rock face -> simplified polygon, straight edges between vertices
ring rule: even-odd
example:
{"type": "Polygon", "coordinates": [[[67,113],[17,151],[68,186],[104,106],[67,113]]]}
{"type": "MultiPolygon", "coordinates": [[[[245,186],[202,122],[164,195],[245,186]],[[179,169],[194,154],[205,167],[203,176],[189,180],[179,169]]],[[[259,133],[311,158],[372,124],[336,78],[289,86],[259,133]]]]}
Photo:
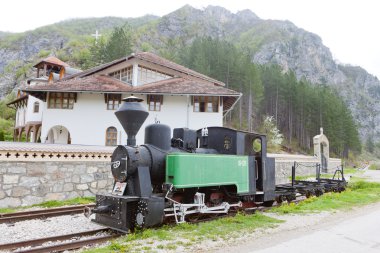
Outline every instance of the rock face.
{"type": "Polygon", "coordinates": [[[18,39],[8,40],[11,35],[0,32],[0,98],[16,84],[15,76],[9,73],[9,66],[13,64],[15,71],[25,63],[37,61],[39,50],[55,50],[63,46],[70,47],[70,52],[75,52],[75,46],[68,43],[72,37],[92,34],[97,29],[109,29],[126,21],[132,23],[137,34],[136,49],[141,49],[146,42],[151,46],[153,51],[159,52],[163,49],[175,50],[177,44],[190,44],[196,37],[207,36],[228,40],[236,45],[250,49],[252,61],[261,64],[271,63],[280,65],[285,71],[293,70],[299,78],[305,77],[313,83],[329,85],[336,88],[339,94],[345,99],[360,127],[361,137],[372,136],[380,140],[380,81],[360,67],[338,65],[333,59],[330,51],[322,42],[320,37],[297,27],[289,21],[263,20],[249,10],[240,11],[235,14],[221,7],[209,6],[202,10],[187,5],[161,18],[149,16],[138,19],[129,19],[115,20],[115,18],[87,19],[82,20],[66,21],[18,35],[18,39]],[[89,27],[85,32],[78,27],[89,27]],[[4,75],[6,67],[8,72],[4,75]]]}

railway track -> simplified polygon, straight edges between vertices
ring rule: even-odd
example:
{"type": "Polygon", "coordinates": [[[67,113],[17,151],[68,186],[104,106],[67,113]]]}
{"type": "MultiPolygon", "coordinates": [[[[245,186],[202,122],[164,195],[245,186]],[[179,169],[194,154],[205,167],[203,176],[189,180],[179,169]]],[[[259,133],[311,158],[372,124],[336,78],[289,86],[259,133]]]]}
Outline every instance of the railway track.
{"type": "Polygon", "coordinates": [[[3,223],[14,223],[20,221],[35,219],[42,219],[64,215],[70,215],[74,214],[83,213],[86,206],[89,207],[93,207],[96,205],[92,204],[87,204],[89,205],[84,205],[72,206],[56,208],[43,209],[30,211],[10,213],[0,214],[0,224],[3,223]]]}
{"type": "MultiPolygon", "coordinates": [[[[0,251],[24,253],[41,252],[61,252],[67,250],[71,250],[78,249],[83,247],[105,242],[120,236],[123,234],[108,228],[102,228],[104,229],[99,229],[76,233],[43,238],[9,243],[5,244],[0,244],[0,251]]],[[[22,220],[31,219],[30,216],[37,217],[47,217],[46,214],[48,210],[38,210],[34,211],[1,215],[1,219],[7,219],[10,221],[19,221],[19,216],[22,220]],[[29,218],[25,217],[30,214],[29,218]]],[[[76,213],[80,209],[82,213],[85,206],[76,206],[76,208],[73,207],[69,208],[59,208],[49,209],[48,217],[56,216],[65,214],[76,213]]],[[[204,217],[190,221],[192,224],[204,222],[222,218],[235,216],[238,212],[233,212],[231,213],[209,217],[204,217]]],[[[271,207],[265,207],[261,206],[247,209],[245,212],[249,214],[257,212],[264,212],[280,205],[276,203],[271,207]]],[[[296,198],[298,199],[291,202],[296,203],[302,201],[302,198],[296,198]]]]}
{"type": "Polygon", "coordinates": [[[115,238],[123,234],[117,233],[111,229],[106,228],[102,229],[91,230],[83,232],[63,235],[43,238],[9,243],[0,245],[0,251],[8,251],[22,253],[20,252],[26,253],[26,252],[30,253],[35,252],[41,253],[46,252],[59,252],[67,250],[71,250],[80,248],[86,246],[104,242],[115,238]],[[49,245],[43,245],[43,244],[50,243],[49,245]],[[83,238],[85,237],[91,237],[89,238],[83,238]]]}

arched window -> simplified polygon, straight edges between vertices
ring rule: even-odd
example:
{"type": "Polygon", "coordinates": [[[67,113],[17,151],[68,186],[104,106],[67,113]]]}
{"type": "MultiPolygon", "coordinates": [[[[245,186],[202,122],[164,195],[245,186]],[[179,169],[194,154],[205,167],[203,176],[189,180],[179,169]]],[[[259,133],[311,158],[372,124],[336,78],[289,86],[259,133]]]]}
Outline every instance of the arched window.
{"type": "Polygon", "coordinates": [[[117,129],[114,127],[109,127],[108,129],[107,127],[106,134],[106,141],[105,145],[108,146],[113,146],[117,145],[117,129]]]}
{"type": "Polygon", "coordinates": [[[39,102],[34,102],[34,106],[33,109],[34,107],[33,111],[34,113],[38,113],[39,111],[39,102]]]}

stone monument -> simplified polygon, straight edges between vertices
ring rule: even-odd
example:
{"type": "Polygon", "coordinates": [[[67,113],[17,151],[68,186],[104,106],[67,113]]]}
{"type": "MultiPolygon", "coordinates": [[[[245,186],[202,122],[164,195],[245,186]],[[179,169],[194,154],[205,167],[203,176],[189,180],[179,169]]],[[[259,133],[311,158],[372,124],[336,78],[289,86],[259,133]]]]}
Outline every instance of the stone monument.
{"type": "Polygon", "coordinates": [[[329,142],[327,138],[323,133],[323,128],[320,128],[320,134],[313,137],[314,151],[314,156],[318,158],[320,161],[321,167],[323,172],[327,172],[329,159],[329,142]]]}

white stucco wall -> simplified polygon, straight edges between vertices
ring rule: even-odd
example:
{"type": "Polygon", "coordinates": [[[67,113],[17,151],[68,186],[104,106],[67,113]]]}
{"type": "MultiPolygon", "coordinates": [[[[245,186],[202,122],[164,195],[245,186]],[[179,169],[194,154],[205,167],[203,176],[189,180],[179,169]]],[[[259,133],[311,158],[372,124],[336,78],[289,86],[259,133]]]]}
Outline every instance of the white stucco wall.
{"type": "MultiPolygon", "coordinates": [[[[126,144],[127,137],[121,125],[114,114],[115,110],[107,110],[103,94],[99,94],[79,93],[73,110],[63,109],[44,109],[41,137],[41,141],[44,143],[50,129],[55,126],[63,126],[67,128],[70,133],[72,144],[99,145],[105,145],[105,141],[106,129],[111,126],[115,127],[118,131],[118,144],[126,144]]],[[[222,110],[221,106],[218,113],[193,112],[193,108],[190,102],[190,97],[184,96],[164,96],[160,112],[149,111],[149,115],[136,137],[138,145],[144,143],[144,130],[146,125],[153,124],[157,119],[162,124],[168,124],[171,128],[182,127],[186,127],[194,129],[198,129],[207,126],[222,126],[223,122],[222,110]]],[[[148,109],[146,99],[146,95],[133,94],[145,100],[141,103],[148,109]]],[[[123,94],[123,98],[132,94],[123,94]]]]}
{"type": "Polygon", "coordinates": [[[28,100],[28,102],[26,114],[26,123],[28,122],[32,122],[41,121],[44,108],[44,102],[41,100],[29,95],[28,100]],[[39,103],[39,111],[38,113],[34,113],[34,103],[37,102],[39,103]]]}

